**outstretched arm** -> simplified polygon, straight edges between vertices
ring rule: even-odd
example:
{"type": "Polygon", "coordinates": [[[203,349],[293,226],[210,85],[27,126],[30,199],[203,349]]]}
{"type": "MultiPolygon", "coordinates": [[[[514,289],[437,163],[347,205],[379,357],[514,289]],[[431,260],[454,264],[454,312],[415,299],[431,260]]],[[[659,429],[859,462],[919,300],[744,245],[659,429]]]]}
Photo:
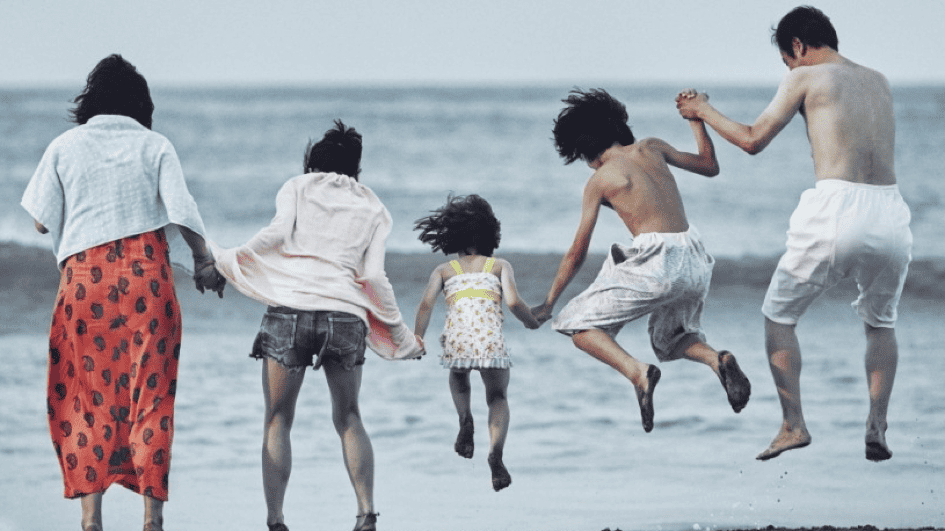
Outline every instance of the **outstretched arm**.
{"type": "Polygon", "coordinates": [[[719,174],[719,165],[716,156],[713,143],[706,130],[704,123],[700,120],[690,120],[690,124],[697,144],[698,154],[679,151],[664,141],[656,139],[650,140],[650,145],[661,152],[667,164],[704,176],[713,177],[719,174]]]}
{"type": "Polygon", "coordinates": [[[806,92],[806,70],[802,68],[791,70],[782,82],[773,100],[752,125],[742,124],[725,116],[708,103],[708,97],[704,94],[688,95],[684,92],[677,97],[677,108],[683,117],[692,120],[700,120],[706,123],[728,141],[750,154],[756,154],[762,151],[789,122],[802,106],[806,92]]]}
{"type": "Polygon", "coordinates": [[[436,268],[430,276],[428,283],[422,296],[421,301],[416,314],[414,333],[421,341],[428,327],[433,309],[435,305],[438,294],[442,291],[443,285],[442,275],[439,268],[436,268]]]}
{"type": "Polygon", "coordinates": [[[589,245],[598,217],[603,194],[599,179],[596,173],[585,187],[582,202],[582,215],[574,241],[560,263],[556,276],[544,302],[531,310],[538,322],[543,323],[551,318],[555,303],[580,269],[587,255],[589,245]]]}
{"type": "Polygon", "coordinates": [[[533,316],[530,309],[521,298],[518,292],[512,267],[508,262],[502,260],[501,280],[504,302],[512,313],[517,318],[529,329],[535,329],[539,328],[541,323],[533,316]]]}

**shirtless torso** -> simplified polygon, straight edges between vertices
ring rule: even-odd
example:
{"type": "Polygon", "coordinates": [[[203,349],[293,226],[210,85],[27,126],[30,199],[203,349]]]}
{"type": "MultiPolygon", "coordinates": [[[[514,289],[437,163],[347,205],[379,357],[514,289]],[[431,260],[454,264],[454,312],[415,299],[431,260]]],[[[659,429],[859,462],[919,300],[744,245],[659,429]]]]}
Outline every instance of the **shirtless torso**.
{"type": "Polygon", "coordinates": [[[649,138],[632,145],[615,147],[600,158],[601,164],[589,183],[599,189],[603,205],[613,208],[633,236],[647,232],[669,233],[684,232],[689,228],[682,201],[676,182],[663,155],[664,142],[649,138]]]}
{"type": "Polygon", "coordinates": [[[752,155],[762,151],[796,114],[800,113],[805,119],[817,180],[835,179],[864,184],[883,185],[897,184],[894,169],[895,123],[891,91],[887,80],[881,73],[850,61],[829,47],[807,49],[803,55],[796,53],[794,58],[782,53],[782,58],[790,70],[783,80],[773,100],[752,125],[744,125],[728,119],[707,103],[703,96],[677,99],[677,106],[684,117],[704,119],[726,139],[752,155]]]}
{"type": "Polygon", "coordinates": [[[563,259],[544,304],[540,306],[539,314],[547,318],[555,302],[583,264],[598,217],[601,205],[613,208],[633,236],[648,232],[671,233],[685,232],[689,227],[678,188],[669,167],[674,166],[691,172],[710,177],[717,175],[719,170],[713,144],[702,122],[693,120],[690,124],[697,146],[697,153],[680,151],[661,139],[647,138],[626,146],[615,144],[588,164],[595,172],[585,185],[582,201],[582,215],[573,243],[563,259]]]}
{"type": "MultiPolygon", "coordinates": [[[[878,72],[852,62],[835,53],[836,60],[814,65],[794,68],[785,79],[779,94],[784,94],[787,99],[786,104],[793,105],[796,100],[800,101],[799,111],[805,118],[817,180],[836,179],[865,184],[888,185],[896,183],[894,165],[895,121],[890,87],[884,76],[878,72]]],[[[780,111],[777,97],[770,108],[775,114],[780,111]]]]}

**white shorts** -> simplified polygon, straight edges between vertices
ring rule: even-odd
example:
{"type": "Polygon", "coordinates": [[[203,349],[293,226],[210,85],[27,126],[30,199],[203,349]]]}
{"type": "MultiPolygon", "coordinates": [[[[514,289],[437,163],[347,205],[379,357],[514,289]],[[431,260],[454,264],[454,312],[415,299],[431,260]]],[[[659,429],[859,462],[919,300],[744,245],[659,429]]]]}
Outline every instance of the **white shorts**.
{"type": "Polygon", "coordinates": [[[806,190],[790,220],[786,252],[779,261],[763,303],[762,312],[768,319],[779,324],[794,325],[809,306],[819,295],[845,278],[855,278],[859,289],[859,296],[852,306],[864,322],[874,327],[893,327],[897,317],[897,308],[911,259],[912,236],[909,226],[911,215],[896,185],[884,186],[868,185],[831,179],[818,181],[815,188],[806,190]]]}
{"type": "Polygon", "coordinates": [[[607,259],[594,282],[564,307],[552,324],[554,329],[568,336],[592,328],[600,329],[614,337],[626,323],[649,314],[649,333],[653,350],[662,362],[679,358],[683,350],[696,341],[706,342],[700,323],[705,298],[708,292],[714,261],[706,252],[696,230],[691,227],[687,233],[643,233],[634,238],[631,246],[613,245],[607,259]]]}

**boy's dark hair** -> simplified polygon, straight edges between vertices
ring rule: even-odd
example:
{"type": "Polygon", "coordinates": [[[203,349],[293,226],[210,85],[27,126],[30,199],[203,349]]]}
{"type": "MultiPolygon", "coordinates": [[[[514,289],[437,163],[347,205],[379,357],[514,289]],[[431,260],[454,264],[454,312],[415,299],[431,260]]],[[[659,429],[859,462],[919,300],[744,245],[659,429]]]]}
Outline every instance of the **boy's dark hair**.
{"type": "Polygon", "coordinates": [[[146,128],[151,129],[154,106],[146,80],[131,63],[118,54],[113,54],[101,60],[88,75],[85,89],[73,101],[77,106],[70,111],[73,121],[79,124],[84,124],[95,115],[123,115],[134,119],[146,128]]]}
{"type": "Polygon", "coordinates": [[[500,243],[500,222],[495,216],[489,203],[477,194],[456,197],[450,194],[446,205],[434,211],[432,215],[420,219],[415,222],[415,230],[421,230],[419,238],[422,242],[431,245],[433,252],[440,251],[447,255],[474,248],[477,254],[491,256],[500,243]]]}
{"type": "Polygon", "coordinates": [[[575,89],[570,92],[568,97],[562,101],[568,105],[559,114],[554,123],[553,131],[556,148],[560,156],[569,164],[579,159],[589,163],[614,144],[625,145],[633,144],[635,140],[628,123],[628,115],[625,106],[602,89],[592,89],[586,92],[575,89]]]}
{"type": "Polygon", "coordinates": [[[772,43],[777,44],[780,50],[792,58],[795,58],[792,42],[795,37],[802,43],[810,47],[818,48],[827,46],[838,52],[838,38],[835,30],[828,17],[820,10],[811,6],[801,6],[794,9],[782,18],[776,28],[772,28],[772,43]]]}
{"type": "Polygon", "coordinates": [[[362,151],[362,136],[353,128],[346,127],[341,120],[334,120],[335,127],[327,131],[322,139],[316,143],[310,140],[306,147],[303,165],[303,172],[308,173],[314,172],[335,173],[349,176],[357,180],[361,171],[360,166],[362,151]]]}

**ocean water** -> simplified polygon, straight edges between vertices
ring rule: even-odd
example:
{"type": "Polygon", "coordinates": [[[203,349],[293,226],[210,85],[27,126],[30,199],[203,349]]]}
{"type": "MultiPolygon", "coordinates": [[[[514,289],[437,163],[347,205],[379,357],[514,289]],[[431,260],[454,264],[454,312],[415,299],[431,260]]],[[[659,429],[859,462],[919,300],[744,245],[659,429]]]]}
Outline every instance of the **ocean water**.
{"type": "MultiPolygon", "coordinates": [[[[898,376],[889,412],[892,460],[878,464],[863,459],[863,429],[868,406],[862,366],[863,327],[850,309],[851,293],[842,289],[819,300],[798,327],[804,358],[803,388],[805,411],[815,444],[763,464],[752,459],[776,433],[781,415],[766,359],[759,309],[771,262],[782,250],[788,218],[801,192],[814,182],[802,120],[796,118],[764,153],[751,158],[714,137],[723,172],[713,180],[676,171],[689,217],[720,261],[703,320],[711,345],[734,351],[753,384],[752,400],[742,414],[732,414],[718,381],[706,368],[682,361],[665,364],[656,396],[656,429],[645,435],[631,388],[616,372],[576,350],[568,339],[548,329],[527,332],[508,314],[505,329],[515,363],[509,393],[512,418],[505,459],[514,479],[512,487],[496,495],[488,485],[486,411],[481,384],[473,379],[473,413],[477,420],[477,458],[465,461],[451,451],[457,422],[436,348],[421,362],[385,362],[368,352],[360,403],[377,458],[377,504],[386,530],[450,529],[455,530],[697,530],[742,527],[876,524],[880,527],[945,527],[945,399],[941,287],[908,289],[900,308],[898,376]]],[[[591,171],[582,165],[563,166],[551,145],[551,124],[569,87],[514,88],[182,89],[156,87],[154,128],[173,141],[211,236],[224,245],[238,245],[270,220],[277,188],[300,170],[304,145],[339,117],[365,135],[362,181],[380,194],[396,221],[388,248],[409,254],[425,252],[412,230],[412,221],[440,205],[448,193],[480,193],[492,202],[503,225],[502,250],[527,252],[515,263],[520,291],[534,305],[555,271],[538,253],[565,251],[577,226],[580,192],[591,171]]],[[[70,90],[0,90],[0,252],[0,261],[0,356],[8,370],[0,372],[0,531],[58,529],[76,524],[78,503],[61,499],[61,478],[49,438],[45,412],[46,333],[55,274],[52,256],[2,245],[7,242],[49,248],[17,203],[48,142],[72,125],[66,120],[70,90]],[[48,288],[36,289],[38,275],[52,276],[48,288]]],[[[177,405],[171,499],[165,511],[169,529],[228,529],[260,524],[264,515],[259,459],[263,407],[258,363],[246,358],[264,307],[229,290],[224,300],[196,295],[184,281],[178,286],[185,323],[177,405]]],[[[916,259],[939,271],[945,247],[937,232],[945,222],[938,154],[945,142],[945,87],[897,87],[897,170],[903,194],[912,209],[916,259]]],[[[308,373],[293,434],[295,459],[286,515],[313,528],[347,528],[355,507],[331,424],[329,397],[321,373],[308,373]]],[[[636,136],[658,136],[683,149],[694,148],[689,128],[674,112],[675,87],[605,87],[627,104],[636,136]]],[[[408,322],[412,320],[429,269],[421,258],[402,256],[388,271],[408,322]]],[[[765,107],[775,87],[709,88],[714,104],[735,119],[750,121],[765,107]]],[[[116,487],[106,497],[106,527],[124,528],[140,519],[140,502],[116,487]]],[[[644,322],[629,324],[617,339],[635,356],[654,364],[644,322]]],[[[614,215],[605,214],[592,245],[597,252],[626,237],[614,215]]],[[[426,340],[432,346],[444,319],[441,300],[426,340]]],[[[592,278],[598,265],[589,260],[584,269],[592,278]]]]}
{"type": "MultiPolygon", "coordinates": [[[[376,191],[391,211],[395,223],[388,249],[409,252],[424,250],[412,229],[413,221],[442,204],[448,193],[479,193],[492,203],[503,227],[502,251],[560,252],[568,248],[579,220],[580,192],[591,171],[580,163],[565,167],[553,149],[551,126],[570,87],[417,88],[397,87],[195,89],[154,87],[152,91],[155,104],[154,129],[168,137],[178,151],[190,189],[200,208],[211,238],[228,247],[242,243],[268,222],[274,212],[274,195],[284,181],[300,173],[304,147],[309,138],[317,138],[339,118],[365,135],[362,181],[376,191]]],[[[722,171],[718,178],[708,179],[679,170],[675,171],[691,223],[699,228],[714,256],[731,258],[776,256],[782,251],[788,219],[801,192],[813,185],[813,172],[802,118],[797,117],[764,152],[752,158],[713,134],[722,171]]],[[[945,257],[945,241],[936,235],[945,222],[939,151],[945,143],[945,86],[894,87],[897,119],[897,174],[903,194],[912,209],[916,259],[945,257]]],[[[48,142],[72,125],[67,121],[69,101],[82,87],[71,90],[0,90],[0,240],[46,247],[48,241],[31,230],[30,220],[17,203],[48,142]]],[[[656,136],[683,150],[696,149],[689,128],[676,112],[673,99],[680,86],[607,86],[614,96],[627,104],[633,130],[638,138],[656,136]]],[[[774,93],[773,87],[708,87],[714,105],[734,119],[749,122],[763,110],[774,93]]],[[[591,248],[604,251],[612,241],[626,241],[626,231],[610,212],[601,217],[591,248]]]]}
{"type": "MultiPolygon", "coordinates": [[[[482,383],[472,378],[472,411],[477,423],[475,458],[466,461],[452,451],[458,423],[449,394],[446,371],[438,365],[434,350],[422,361],[386,362],[368,351],[361,391],[361,410],[376,456],[376,502],[386,530],[522,531],[599,531],[605,529],[676,531],[746,528],[874,525],[883,528],[945,527],[945,394],[939,302],[908,297],[901,306],[899,371],[889,413],[888,439],[894,458],[875,464],[863,459],[864,422],[868,407],[863,375],[861,326],[843,298],[829,296],[816,304],[800,327],[805,414],[814,444],[764,463],[753,460],[778,430],[780,411],[763,352],[762,328],[757,312],[762,290],[729,288],[709,298],[703,322],[712,344],[734,351],[753,385],[751,401],[741,414],[732,413],[718,380],[705,367],[682,361],[662,364],[663,377],[655,394],[656,424],[652,433],[643,433],[631,386],[613,370],[575,349],[567,339],[548,328],[529,332],[509,316],[505,328],[514,361],[509,389],[511,423],[504,457],[514,484],[496,495],[489,484],[487,414],[482,383]]],[[[184,331],[175,420],[170,501],[164,510],[168,529],[188,530],[260,529],[265,515],[260,474],[263,405],[259,362],[247,358],[263,306],[229,292],[223,301],[196,295],[181,282],[184,331]]],[[[22,531],[69,528],[78,520],[78,502],[62,499],[61,477],[49,437],[45,411],[46,340],[40,332],[0,336],[0,355],[8,369],[0,377],[0,529],[22,531]]],[[[285,509],[292,529],[347,529],[355,512],[354,497],[342,468],[338,439],[331,426],[329,394],[321,372],[307,372],[293,431],[293,473],[285,509]]],[[[128,528],[140,520],[140,499],[114,486],[105,498],[106,528],[128,528]]],[[[644,323],[632,323],[618,338],[638,358],[654,364],[644,323]]],[[[394,280],[403,310],[411,316],[421,293],[421,282],[394,280]]],[[[442,325],[442,302],[427,336],[430,344],[442,325]]]]}

